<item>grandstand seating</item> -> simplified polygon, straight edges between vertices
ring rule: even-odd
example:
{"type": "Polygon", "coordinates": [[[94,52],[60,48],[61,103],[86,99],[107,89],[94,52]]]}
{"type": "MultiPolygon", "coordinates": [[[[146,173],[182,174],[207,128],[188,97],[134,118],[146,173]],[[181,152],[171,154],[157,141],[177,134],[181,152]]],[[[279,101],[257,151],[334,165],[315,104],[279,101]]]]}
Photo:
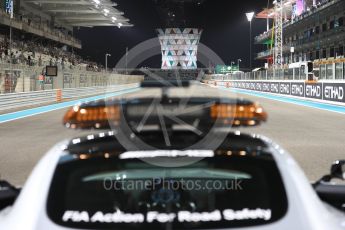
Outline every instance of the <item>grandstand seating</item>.
{"type": "Polygon", "coordinates": [[[24,64],[32,66],[39,66],[54,65],[58,66],[62,68],[85,68],[91,71],[101,71],[102,67],[93,62],[83,60],[80,56],[67,51],[62,48],[51,46],[45,46],[35,43],[31,41],[26,41],[17,39],[13,39],[12,45],[12,49],[10,48],[9,39],[4,35],[0,35],[0,63],[10,63],[12,58],[12,64],[24,64]]]}

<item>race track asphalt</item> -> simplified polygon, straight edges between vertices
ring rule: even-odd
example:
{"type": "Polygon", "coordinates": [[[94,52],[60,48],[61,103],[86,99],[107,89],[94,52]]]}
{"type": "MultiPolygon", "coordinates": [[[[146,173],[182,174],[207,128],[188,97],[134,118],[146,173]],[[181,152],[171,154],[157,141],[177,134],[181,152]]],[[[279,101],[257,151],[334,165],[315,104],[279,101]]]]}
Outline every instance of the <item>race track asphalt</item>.
{"type": "MultiPolygon", "coordinates": [[[[264,135],[274,140],[289,152],[298,162],[310,180],[316,180],[328,172],[330,165],[334,160],[341,159],[345,159],[345,115],[343,114],[303,106],[270,99],[251,95],[238,93],[234,94],[227,90],[217,89],[204,86],[198,86],[197,90],[193,90],[195,94],[206,96],[210,95],[231,96],[243,97],[260,103],[268,113],[269,117],[268,121],[259,127],[247,128],[241,128],[240,131],[256,133],[264,135]]],[[[1,179],[5,179],[16,185],[22,185],[25,181],[36,163],[54,144],[62,140],[92,132],[93,131],[77,131],[64,128],[62,124],[62,118],[67,109],[61,109],[24,118],[0,124],[0,171],[1,179]]],[[[158,95],[160,90],[141,90],[136,92],[121,95],[127,97],[133,97],[158,95]]],[[[187,91],[172,90],[172,94],[181,95],[188,95],[187,91]]]]}

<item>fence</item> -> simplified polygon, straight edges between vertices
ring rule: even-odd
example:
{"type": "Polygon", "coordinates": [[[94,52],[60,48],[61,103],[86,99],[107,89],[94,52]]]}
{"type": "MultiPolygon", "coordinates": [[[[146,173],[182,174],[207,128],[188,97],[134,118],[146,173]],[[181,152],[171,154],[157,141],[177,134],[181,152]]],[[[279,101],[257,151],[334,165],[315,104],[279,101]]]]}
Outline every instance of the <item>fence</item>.
{"type": "Polygon", "coordinates": [[[143,80],[143,76],[139,75],[128,75],[111,73],[87,71],[80,68],[69,69],[58,68],[58,77],[49,77],[41,75],[46,71],[44,67],[21,65],[0,64],[0,94],[26,92],[57,89],[77,88],[92,87],[125,84],[136,83],[143,80]]]}
{"type": "Polygon", "coordinates": [[[98,95],[122,90],[131,89],[138,87],[138,84],[125,84],[127,85],[105,86],[78,88],[79,89],[74,88],[59,90],[61,89],[48,90],[32,92],[17,93],[13,93],[5,94],[0,95],[0,112],[6,110],[29,106],[35,106],[35,105],[59,102],[66,99],[72,99],[85,97],[94,95],[98,95]]]}
{"type": "Polygon", "coordinates": [[[233,74],[225,75],[218,75],[220,74],[212,75],[206,75],[205,80],[303,80],[307,79],[307,75],[304,73],[304,69],[300,68],[297,68],[293,69],[283,69],[274,71],[272,70],[267,70],[251,72],[244,73],[242,72],[238,72],[233,74]]]}
{"type": "MultiPolygon", "coordinates": [[[[209,75],[208,78],[210,80],[307,80],[307,75],[305,72],[305,65],[301,65],[301,67],[295,68],[290,68],[275,70],[265,70],[245,73],[241,72],[236,73],[229,75],[209,75]]],[[[320,80],[334,80],[345,81],[345,58],[340,60],[328,60],[326,61],[314,62],[314,75],[320,80]]]]}

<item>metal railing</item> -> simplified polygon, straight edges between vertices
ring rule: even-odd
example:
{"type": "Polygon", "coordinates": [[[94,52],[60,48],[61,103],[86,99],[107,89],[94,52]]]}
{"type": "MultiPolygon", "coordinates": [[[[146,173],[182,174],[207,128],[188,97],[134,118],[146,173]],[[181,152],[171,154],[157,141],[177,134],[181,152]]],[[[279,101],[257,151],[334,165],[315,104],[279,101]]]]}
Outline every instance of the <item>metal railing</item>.
{"type": "Polygon", "coordinates": [[[273,51],[270,49],[271,50],[266,50],[258,53],[257,56],[257,58],[262,58],[267,57],[273,55],[273,51]]]}
{"type": "Polygon", "coordinates": [[[59,90],[59,89],[39,91],[33,92],[15,93],[5,94],[0,95],[0,111],[10,110],[22,107],[29,107],[36,106],[42,104],[49,104],[59,102],[58,94],[61,93],[61,100],[71,99],[75,99],[82,98],[95,95],[99,95],[129,89],[133,89],[139,86],[136,84],[127,84],[125,85],[120,85],[96,87],[74,88],[59,90]]]}
{"type": "Polygon", "coordinates": [[[307,75],[305,74],[304,73],[304,69],[302,72],[299,68],[297,69],[283,69],[272,71],[274,70],[267,70],[251,72],[241,73],[237,73],[226,75],[209,75],[207,80],[260,80],[303,80],[307,79],[307,75]]]}
{"type": "Polygon", "coordinates": [[[304,12],[303,14],[297,17],[293,20],[287,22],[286,26],[288,26],[297,23],[310,16],[314,15],[319,12],[322,11],[327,8],[333,5],[334,5],[339,2],[344,1],[342,0],[325,0],[322,4],[314,8],[314,7],[309,11],[304,12]]]}
{"type": "MultiPolygon", "coordinates": [[[[312,9],[303,13],[302,15],[298,16],[292,20],[285,21],[283,25],[284,29],[287,27],[296,23],[298,23],[310,16],[315,15],[319,12],[339,2],[344,1],[342,0],[325,0],[321,5],[314,7],[312,7],[312,9]]],[[[272,29],[269,30],[259,35],[254,38],[255,43],[259,44],[269,39],[271,39],[272,33],[272,29]]]]}
{"type": "MultiPolygon", "coordinates": [[[[223,75],[219,74],[213,75],[207,75],[203,78],[206,80],[275,80],[279,81],[284,80],[307,80],[306,66],[306,62],[298,62],[288,68],[288,64],[282,69],[275,70],[271,69],[262,70],[250,72],[236,72],[232,74],[223,75]]],[[[318,80],[329,81],[340,81],[345,82],[345,58],[337,57],[339,58],[332,58],[317,60],[313,61],[313,73],[314,77],[318,80]]]]}
{"type": "Polygon", "coordinates": [[[57,89],[76,88],[95,87],[99,86],[116,85],[141,82],[139,81],[143,80],[143,75],[128,75],[111,73],[87,71],[84,69],[73,68],[75,69],[64,69],[60,67],[58,69],[58,76],[54,77],[46,77],[42,76],[42,72],[45,72],[45,68],[36,66],[18,65],[0,64],[0,94],[26,92],[48,90],[57,89]]]}

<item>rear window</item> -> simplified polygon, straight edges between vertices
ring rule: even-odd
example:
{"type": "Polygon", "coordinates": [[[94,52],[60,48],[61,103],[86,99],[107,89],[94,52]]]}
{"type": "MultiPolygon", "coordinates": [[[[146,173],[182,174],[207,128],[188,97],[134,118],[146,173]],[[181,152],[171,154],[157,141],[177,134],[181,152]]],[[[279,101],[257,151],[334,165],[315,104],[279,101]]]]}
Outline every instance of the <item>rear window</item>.
{"type": "Polygon", "coordinates": [[[50,190],[47,205],[48,216],[57,224],[68,227],[91,229],[192,229],[225,228],[262,225],[274,222],[283,217],[287,210],[287,198],[280,174],[274,161],[270,155],[265,154],[261,156],[219,156],[205,159],[187,166],[175,168],[165,168],[152,165],[138,159],[94,158],[83,160],[66,161],[59,164],[56,170],[50,190]]]}

